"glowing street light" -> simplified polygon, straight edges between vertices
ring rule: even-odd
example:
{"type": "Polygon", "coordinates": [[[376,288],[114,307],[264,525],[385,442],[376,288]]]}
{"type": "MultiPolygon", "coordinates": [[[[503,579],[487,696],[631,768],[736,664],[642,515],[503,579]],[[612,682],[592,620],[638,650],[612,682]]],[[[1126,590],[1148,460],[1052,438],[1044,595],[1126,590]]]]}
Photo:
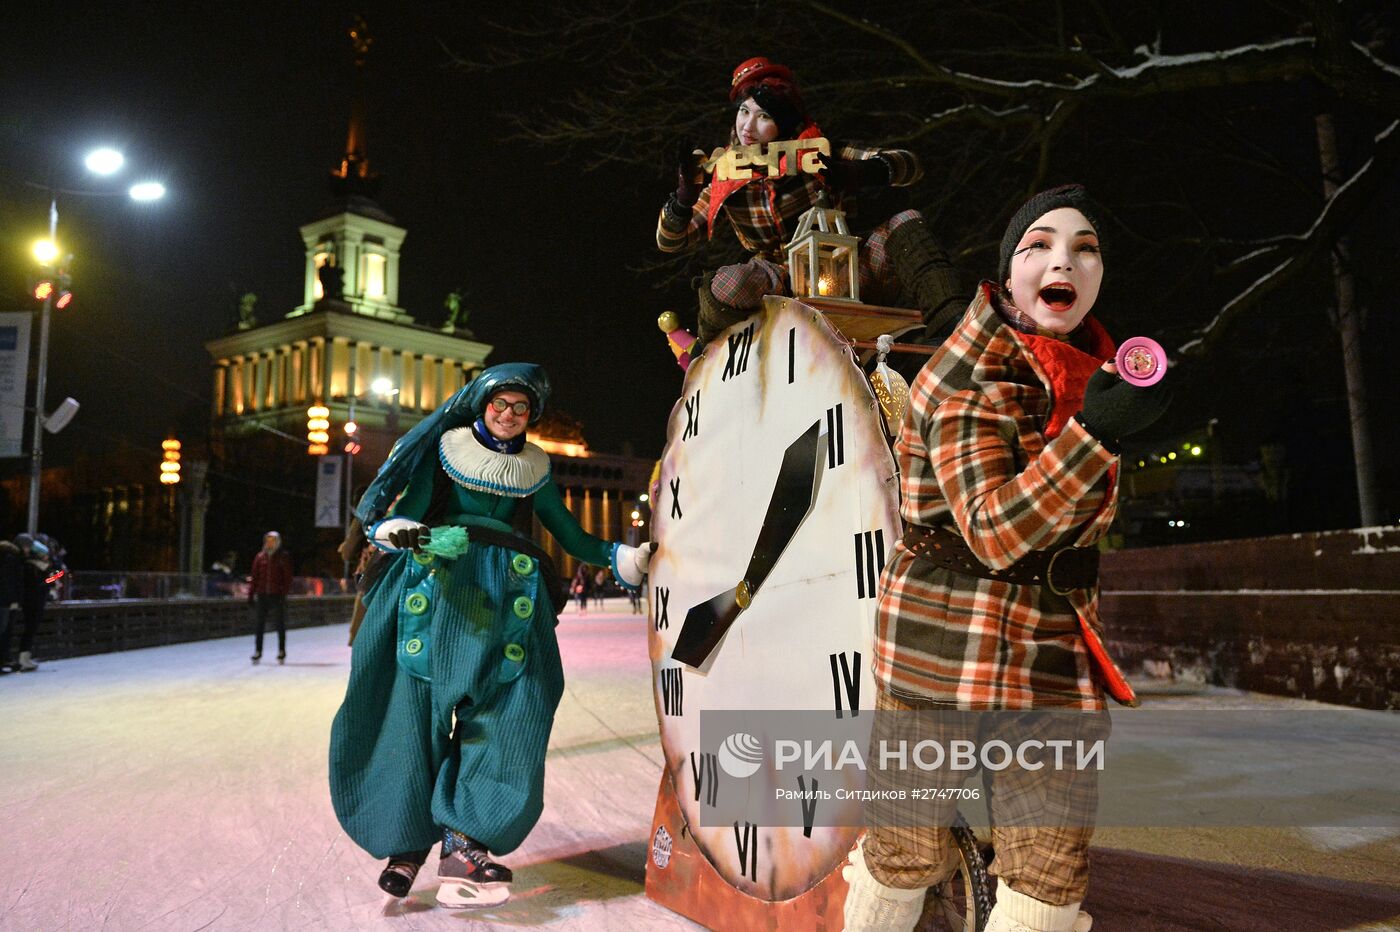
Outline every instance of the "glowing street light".
{"type": "Polygon", "coordinates": [[[166,188],[162,183],[155,181],[145,181],[130,186],[128,193],[132,199],[139,202],[147,202],[161,199],[166,193],[166,188]]]}
{"type": "Polygon", "coordinates": [[[380,396],[389,397],[398,393],[398,389],[388,377],[381,377],[374,380],[370,385],[371,391],[380,396]]]}
{"type": "MultiPolygon", "coordinates": [[[[45,399],[48,363],[48,350],[51,310],[65,308],[73,299],[65,281],[62,288],[50,287],[42,297],[37,368],[35,383],[34,423],[26,529],[31,535],[37,533],[41,487],[44,427],[46,422],[45,399]]],[[[57,197],[60,189],[51,184],[42,187],[48,190],[50,201],[48,238],[34,245],[34,257],[45,267],[55,266],[62,254],[57,244],[57,197]]],[[[85,166],[95,174],[110,175],[120,171],[125,163],[124,155],[110,147],[103,147],[89,153],[84,159],[85,166]]],[[[165,187],[157,182],[144,182],[131,187],[128,193],[134,200],[147,201],[158,199],[165,194],[165,187]]],[[[61,189],[65,195],[100,195],[104,192],[61,189]]],[[[177,475],[167,470],[161,475],[177,475]]]]}
{"type": "Polygon", "coordinates": [[[121,169],[125,161],[124,156],[118,151],[109,147],[103,147],[90,152],[85,158],[84,163],[88,170],[100,175],[108,175],[113,174],[121,169]]]}
{"type": "Polygon", "coordinates": [[[59,256],[59,246],[53,239],[42,239],[35,242],[32,247],[32,253],[35,259],[43,266],[52,266],[59,256]]]}

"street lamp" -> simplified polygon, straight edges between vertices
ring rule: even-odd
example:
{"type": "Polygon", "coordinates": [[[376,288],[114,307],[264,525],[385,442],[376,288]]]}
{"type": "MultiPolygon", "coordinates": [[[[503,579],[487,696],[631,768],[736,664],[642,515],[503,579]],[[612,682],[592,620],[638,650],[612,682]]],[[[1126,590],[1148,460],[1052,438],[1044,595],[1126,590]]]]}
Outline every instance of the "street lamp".
{"type": "MultiPolygon", "coordinates": [[[[43,435],[46,428],[53,429],[52,419],[45,417],[45,404],[50,320],[55,298],[52,290],[44,297],[40,317],[40,331],[36,383],[30,483],[26,528],[30,535],[37,533],[41,487],[43,435]]],[[[55,267],[62,254],[57,241],[57,197],[59,193],[69,196],[106,195],[110,193],[61,189],[51,184],[44,186],[50,198],[48,239],[35,245],[34,256],[44,267],[55,267]]],[[[97,174],[110,175],[120,170],[126,161],[116,149],[102,148],[88,154],[84,161],[88,169],[97,174]]],[[[132,187],[128,193],[134,200],[145,201],[157,199],[165,194],[165,187],[158,182],[143,182],[132,187]],[[142,196],[137,195],[137,189],[142,189],[142,196]]]]}

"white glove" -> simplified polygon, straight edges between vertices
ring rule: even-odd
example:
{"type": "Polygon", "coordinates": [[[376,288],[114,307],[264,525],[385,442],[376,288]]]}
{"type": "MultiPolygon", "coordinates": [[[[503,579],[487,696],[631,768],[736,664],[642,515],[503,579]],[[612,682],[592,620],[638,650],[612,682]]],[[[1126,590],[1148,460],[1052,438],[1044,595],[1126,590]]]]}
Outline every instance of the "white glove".
{"type": "Polygon", "coordinates": [[[640,587],[649,569],[650,560],[655,547],[654,542],[647,542],[636,548],[623,544],[619,544],[616,555],[617,575],[623,584],[633,588],[640,587]]]}

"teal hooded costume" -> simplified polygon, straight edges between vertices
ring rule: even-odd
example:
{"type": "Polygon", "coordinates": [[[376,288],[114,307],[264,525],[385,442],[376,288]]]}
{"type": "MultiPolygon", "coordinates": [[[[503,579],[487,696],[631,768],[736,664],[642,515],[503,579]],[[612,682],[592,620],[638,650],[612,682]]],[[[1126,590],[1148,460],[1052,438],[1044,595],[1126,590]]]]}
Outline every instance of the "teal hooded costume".
{"type": "Polygon", "coordinates": [[[564,594],[551,561],[531,540],[511,527],[527,520],[530,508],[567,551],[583,562],[616,566],[617,547],[584,532],[566,508],[550,474],[548,456],[533,445],[498,441],[486,432],[481,417],[489,398],[505,388],[522,392],[531,400],[530,424],[541,416],[551,388],[544,370],[528,363],[492,366],[397,442],[355,511],[373,542],[380,523],[400,517],[433,527],[465,527],[469,544],[456,558],[409,551],[388,552],[364,598],[366,613],[354,643],[347,693],[332,726],[329,767],[332,803],[342,826],[355,842],[377,858],[431,847],[448,829],[470,836],[498,855],[515,849],[538,820],[543,806],[544,757],[555,711],[563,691],[563,673],[554,629],[564,594]]]}

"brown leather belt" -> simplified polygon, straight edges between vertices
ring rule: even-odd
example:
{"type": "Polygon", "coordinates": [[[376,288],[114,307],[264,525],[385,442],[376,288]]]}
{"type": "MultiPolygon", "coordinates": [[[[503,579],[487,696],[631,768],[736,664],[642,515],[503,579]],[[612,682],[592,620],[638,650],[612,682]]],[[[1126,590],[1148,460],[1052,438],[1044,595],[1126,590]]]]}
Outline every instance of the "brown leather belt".
{"type": "Polygon", "coordinates": [[[906,548],[918,558],[961,574],[1025,585],[1045,585],[1056,595],[1067,595],[1073,590],[1091,588],[1097,584],[1099,553],[1097,549],[1069,547],[1046,551],[1034,551],[1003,570],[989,568],[978,559],[960,534],[942,527],[930,527],[908,524],[903,539],[906,548]]]}

